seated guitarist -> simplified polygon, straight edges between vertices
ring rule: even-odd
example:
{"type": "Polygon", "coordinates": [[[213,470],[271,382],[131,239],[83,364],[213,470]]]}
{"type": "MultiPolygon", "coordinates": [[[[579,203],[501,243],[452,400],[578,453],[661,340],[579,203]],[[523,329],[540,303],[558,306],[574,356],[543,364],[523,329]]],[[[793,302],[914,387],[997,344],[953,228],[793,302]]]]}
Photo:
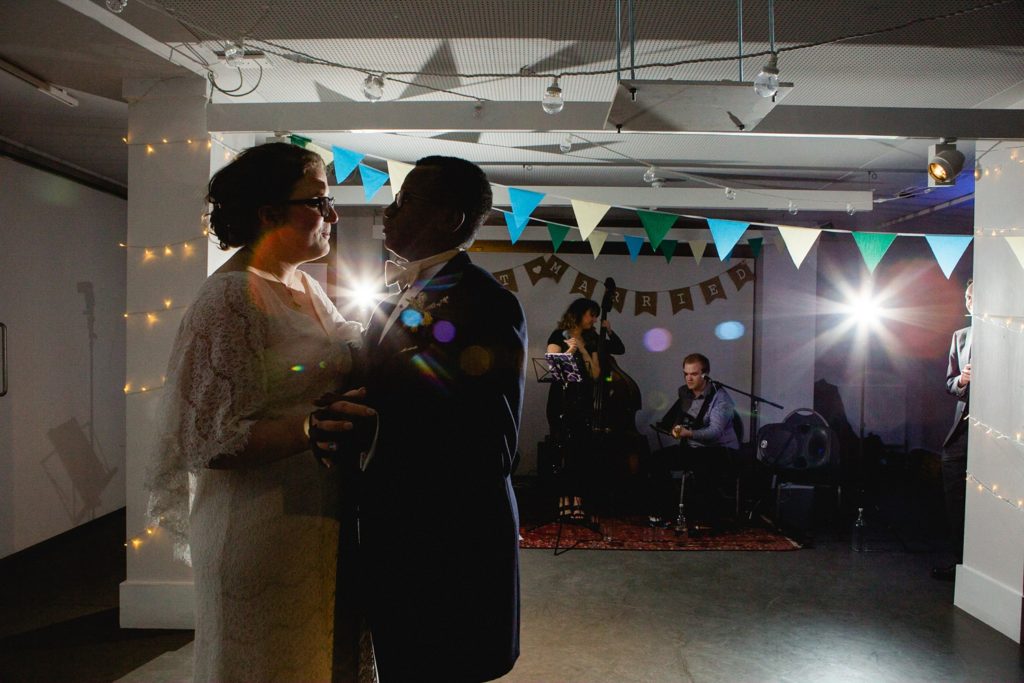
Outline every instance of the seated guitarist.
{"type": "Polygon", "coordinates": [[[679,387],[678,399],[657,426],[681,441],[679,447],[669,447],[653,453],[648,474],[653,479],[651,523],[659,523],[667,511],[674,509],[668,472],[672,470],[682,470],[693,473],[696,485],[695,502],[707,522],[717,522],[717,511],[713,498],[715,480],[728,471],[740,446],[734,424],[736,415],[734,401],[725,389],[709,380],[710,360],[702,354],[692,353],[683,359],[684,386],[679,387]]]}

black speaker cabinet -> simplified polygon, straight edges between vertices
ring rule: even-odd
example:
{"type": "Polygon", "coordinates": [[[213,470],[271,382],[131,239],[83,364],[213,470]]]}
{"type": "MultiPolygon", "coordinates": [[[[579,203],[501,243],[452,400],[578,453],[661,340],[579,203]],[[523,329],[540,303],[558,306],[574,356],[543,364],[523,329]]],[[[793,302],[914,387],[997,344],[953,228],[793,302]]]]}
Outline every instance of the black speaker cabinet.
{"type": "Polygon", "coordinates": [[[811,485],[806,485],[790,483],[780,483],[777,488],[776,523],[781,529],[793,531],[803,534],[810,532],[813,526],[813,515],[815,487],[811,485]]]}

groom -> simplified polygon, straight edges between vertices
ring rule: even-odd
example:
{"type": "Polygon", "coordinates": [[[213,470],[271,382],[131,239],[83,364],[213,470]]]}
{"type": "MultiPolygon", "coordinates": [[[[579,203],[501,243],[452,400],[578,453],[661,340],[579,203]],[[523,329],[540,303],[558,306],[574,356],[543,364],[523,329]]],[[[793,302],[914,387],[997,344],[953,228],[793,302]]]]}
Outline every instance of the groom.
{"type": "Polygon", "coordinates": [[[526,325],[520,302],[488,273],[472,263],[464,250],[491,207],[491,189],[485,173],[473,163],[453,157],[432,156],[420,159],[383,215],[385,247],[406,263],[397,280],[403,290],[383,302],[374,313],[366,333],[368,352],[367,402],[379,413],[378,436],[364,463],[360,512],[360,540],[364,595],[381,683],[434,680],[470,682],[492,680],[511,670],[519,652],[518,512],[510,477],[515,462],[523,392],[526,325]]]}

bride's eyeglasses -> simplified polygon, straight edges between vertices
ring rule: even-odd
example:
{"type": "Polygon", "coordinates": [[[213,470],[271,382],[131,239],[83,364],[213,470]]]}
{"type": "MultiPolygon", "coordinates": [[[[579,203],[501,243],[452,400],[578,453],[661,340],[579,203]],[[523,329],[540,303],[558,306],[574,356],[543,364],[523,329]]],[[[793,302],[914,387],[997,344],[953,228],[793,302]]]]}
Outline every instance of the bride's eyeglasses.
{"type": "Polygon", "coordinates": [[[321,216],[325,219],[329,218],[334,207],[334,198],[327,196],[316,197],[303,199],[293,199],[282,202],[283,204],[294,205],[304,205],[318,210],[321,216]]]}

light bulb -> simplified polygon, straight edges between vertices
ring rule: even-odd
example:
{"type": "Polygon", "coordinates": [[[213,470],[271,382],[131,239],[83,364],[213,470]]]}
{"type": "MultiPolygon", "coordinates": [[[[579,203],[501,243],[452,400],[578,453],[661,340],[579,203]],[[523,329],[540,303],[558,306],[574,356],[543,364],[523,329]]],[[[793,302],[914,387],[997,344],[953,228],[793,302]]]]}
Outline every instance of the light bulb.
{"type": "Polygon", "coordinates": [[[559,86],[557,77],[556,76],[546,90],[541,102],[544,112],[550,115],[554,115],[560,113],[564,107],[564,100],[562,94],[562,90],[559,86]]]}
{"type": "Polygon", "coordinates": [[[244,60],[244,47],[240,44],[232,44],[224,50],[224,58],[225,62],[228,67],[239,68],[244,60]]]}
{"type": "Polygon", "coordinates": [[[729,187],[724,188],[724,193],[727,199],[732,200],[736,199],[736,191],[729,187]]]}
{"type": "Polygon", "coordinates": [[[652,183],[657,177],[657,169],[653,166],[649,166],[645,171],[643,175],[643,181],[646,183],[652,183]]]}
{"type": "Polygon", "coordinates": [[[127,4],[127,0],[106,0],[105,4],[108,10],[116,14],[120,14],[125,8],[127,4]]]}
{"type": "Polygon", "coordinates": [[[985,174],[984,170],[980,162],[981,161],[976,161],[974,169],[974,180],[979,181],[985,174]]]}
{"type": "Polygon", "coordinates": [[[559,143],[559,148],[562,153],[569,153],[572,149],[572,135],[568,135],[559,143]]]}
{"type": "Polygon", "coordinates": [[[664,187],[665,180],[661,178],[654,178],[651,182],[651,187],[656,189],[664,187]]]}
{"type": "Polygon", "coordinates": [[[384,81],[383,77],[373,74],[368,74],[364,80],[362,90],[365,98],[372,102],[378,101],[382,98],[383,94],[384,81]]]}
{"type": "Polygon", "coordinates": [[[788,213],[792,215],[797,215],[799,210],[797,206],[794,201],[790,200],[788,203],[788,213]]]}
{"type": "Polygon", "coordinates": [[[856,209],[854,207],[851,203],[847,203],[846,206],[846,213],[851,216],[855,214],[856,213],[856,209]]]}
{"type": "Polygon", "coordinates": [[[763,98],[768,98],[772,97],[777,93],[779,84],[777,61],[777,55],[773,53],[766,64],[754,79],[753,84],[754,90],[756,94],[763,98]]]}

